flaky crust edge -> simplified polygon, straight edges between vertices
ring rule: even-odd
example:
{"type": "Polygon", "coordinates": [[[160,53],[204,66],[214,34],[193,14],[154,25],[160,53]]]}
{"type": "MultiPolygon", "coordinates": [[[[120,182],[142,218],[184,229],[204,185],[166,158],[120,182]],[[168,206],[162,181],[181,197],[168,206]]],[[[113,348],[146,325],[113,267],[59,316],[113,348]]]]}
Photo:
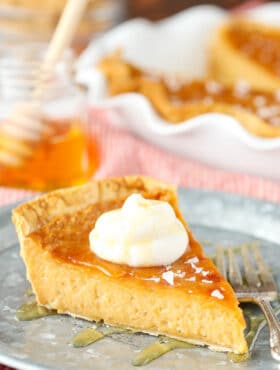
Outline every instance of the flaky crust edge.
{"type": "Polygon", "coordinates": [[[109,178],[91,181],[85,185],[52,191],[40,196],[17,207],[12,212],[12,220],[15,225],[18,234],[20,238],[24,237],[40,228],[51,221],[51,219],[64,214],[78,211],[85,208],[91,204],[99,202],[117,199],[120,197],[124,198],[135,192],[154,192],[166,193],[166,200],[172,200],[176,205],[178,204],[176,191],[175,187],[150,177],[144,176],[123,176],[125,177],[109,178]]]}

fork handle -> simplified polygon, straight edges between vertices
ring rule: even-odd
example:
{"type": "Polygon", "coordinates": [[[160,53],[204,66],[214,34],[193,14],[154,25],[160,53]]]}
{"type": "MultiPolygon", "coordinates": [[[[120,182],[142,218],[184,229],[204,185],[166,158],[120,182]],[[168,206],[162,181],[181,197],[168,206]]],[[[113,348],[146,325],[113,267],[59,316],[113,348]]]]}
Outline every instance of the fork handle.
{"type": "Polygon", "coordinates": [[[264,314],[267,320],[270,332],[270,342],[271,352],[272,356],[275,360],[280,361],[280,324],[278,319],[276,315],[273,310],[272,306],[268,300],[260,299],[256,299],[256,303],[258,303],[264,314]]]}

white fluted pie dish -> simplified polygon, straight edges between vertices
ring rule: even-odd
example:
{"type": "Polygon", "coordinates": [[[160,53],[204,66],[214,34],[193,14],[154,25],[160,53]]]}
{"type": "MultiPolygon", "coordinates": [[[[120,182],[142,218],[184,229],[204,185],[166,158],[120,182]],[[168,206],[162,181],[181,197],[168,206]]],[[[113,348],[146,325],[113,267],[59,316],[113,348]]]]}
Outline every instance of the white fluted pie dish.
{"type": "MultiPolygon", "coordinates": [[[[204,114],[177,124],[171,124],[159,116],[150,103],[143,95],[136,93],[128,93],[110,97],[107,92],[106,80],[97,67],[98,62],[107,55],[113,53],[117,48],[121,48],[125,59],[141,68],[156,70],[168,75],[173,74],[179,75],[183,78],[199,78],[205,76],[207,69],[207,46],[213,30],[227,19],[228,15],[226,11],[214,6],[197,6],[157,23],[153,23],[141,19],[131,20],[119,26],[93,42],[83,54],[78,62],[77,69],[79,81],[87,85],[89,89],[89,103],[91,108],[105,111],[113,124],[127,129],[147,140],[169,150],[184,156],[190,157],[208,164],[222,168],[262,176],[273,179],[280,180],[280,138],[272,139],[264,139],[252,135],[234,118],[228,115],[216,113],[204,114]]],[[[280,25],[280,4],[265,4],[248,12],[248,16],[275,25],[280,25]]]]}

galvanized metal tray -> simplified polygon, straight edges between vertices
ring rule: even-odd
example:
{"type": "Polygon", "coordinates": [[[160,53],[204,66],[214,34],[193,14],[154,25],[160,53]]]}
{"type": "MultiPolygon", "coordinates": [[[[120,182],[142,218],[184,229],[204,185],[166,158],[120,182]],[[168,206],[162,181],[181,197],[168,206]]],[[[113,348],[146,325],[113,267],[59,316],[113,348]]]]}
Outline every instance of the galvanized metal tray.
{"type": "MultiPolygon", "coordinates": [[[[25,278],[25,270],[19,255],[19,248],[15,232],[10,219],[11,206],[0,209],[0,362],[20,369],[68,369],[123,370],[136,369],[130,363],[139,351],[155,339],[151,336],[139,334],[135,335],[121,334],[108,337],[88,347],[76,349],[69,344],[72,336],[82,328],[89,326],[88,322],[71,318],[66,316],[51,316],[28,322],[19,322],[15,317],[17,307],[25,301],[25,292],[28,284],[25,278]]],[[[230,247],[245,242],[259,241],[263,254],[275,273],[280,285],[280,205],[223,193],[194,190],[179,189],[180,206],[195,235],[202,243],[207,253],[211,256],[217,243],[230,247]]],[[[200,369],[217,370],[223,367],[230,369],[279,369],[279,364],[273,360],[270,355],[268,340],[268,330],[264,329],[258,339],[252,358],[246,363],[233,364],[227,361],[225,354],[212,352],[204,348],[174,350],[145,366],[144,369],[155,370],[200,369]]]]}

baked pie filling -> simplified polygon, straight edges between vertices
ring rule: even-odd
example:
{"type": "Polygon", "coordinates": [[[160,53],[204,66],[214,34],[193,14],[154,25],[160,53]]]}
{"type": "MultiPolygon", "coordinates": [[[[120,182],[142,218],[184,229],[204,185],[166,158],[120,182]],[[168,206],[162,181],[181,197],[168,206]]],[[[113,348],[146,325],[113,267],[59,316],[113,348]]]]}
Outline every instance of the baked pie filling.
{"type": "Polygon", "coordinates": [[[236,82],[234,86],[227,86],[216,81],[212,80],[196,80],[187,82],[180,78],[164,76],[151,72],[145,71],[129,63],[122,59],[119,52],[106,57],[100,62],[99,67],[107,79],[108,85],[108,91],[110,95],[116,95],[131,92],[137,92],[144,95],[150,102],[158,113],[165,119],[171,123],[178,123],[204,113],[217,112],[232,114],[235,112],[247,113],[253,115],[272,128],[275,126],[280,128],[280,91],[271,92],[251,89],[249,85],[242,81],[236,82]]]}
{"type": "Polygon", "coordinates": [[[227,28],[227,37],[232,46],[249,58],[261,65],[269,71],[280,77],[280,31],[269,29],[265,27],[261,27],[253,23],[239,21],[241,22],[234,22],[227,28]]]}

